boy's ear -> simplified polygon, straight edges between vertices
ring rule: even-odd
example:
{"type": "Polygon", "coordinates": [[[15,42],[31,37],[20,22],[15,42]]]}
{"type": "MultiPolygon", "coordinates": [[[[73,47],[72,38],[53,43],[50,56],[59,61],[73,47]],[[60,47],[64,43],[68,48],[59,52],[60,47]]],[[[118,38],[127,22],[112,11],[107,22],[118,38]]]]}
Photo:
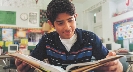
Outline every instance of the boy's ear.
{"type": "Polygon", "coordinates": [[[51,21],[49,20],[47,22],[53,29],[54,27],[51,21]]]}
{"type": "Polygon", "coordinates": [[[74,16],[76,18],[78,16],[77,12],[74,16]]]}
{"type": "Polygon", "coordinates": [[[78,15],[77,13],[75,15],[74,13],[75,22],[78,15]]]}

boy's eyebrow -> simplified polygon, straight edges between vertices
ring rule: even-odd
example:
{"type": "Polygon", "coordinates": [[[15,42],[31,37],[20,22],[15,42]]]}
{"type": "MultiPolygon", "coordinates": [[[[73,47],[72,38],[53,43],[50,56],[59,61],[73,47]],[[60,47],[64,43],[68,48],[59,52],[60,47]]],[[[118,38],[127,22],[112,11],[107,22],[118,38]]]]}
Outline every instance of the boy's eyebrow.
{"type": "Polygon", "coordinates": [[[66,20],[69,20],[73,18],[74,17],[71,17],[66,20]]]}
{"type": "Polygon", "coordinates": [[[60,21],[55,21],[58,22],[62,22],[64,20],[58,20],[60,21]]]}
{"type": "MultiPolygon", "coordinates": [[[[64,20],[56,20],[56,22],[62,22],[64,20]]],[[[69,20],[73,18],[74,17],[71,17],[66,20],[69,20]]]]}

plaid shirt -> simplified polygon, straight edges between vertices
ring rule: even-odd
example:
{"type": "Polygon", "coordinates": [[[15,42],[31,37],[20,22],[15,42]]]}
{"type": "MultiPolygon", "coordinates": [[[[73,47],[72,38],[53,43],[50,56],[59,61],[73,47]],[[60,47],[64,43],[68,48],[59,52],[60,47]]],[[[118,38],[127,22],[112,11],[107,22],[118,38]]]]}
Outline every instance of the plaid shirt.
{"type": "Polygon", "coordinates": [[[67,65],[68,66],[70,64],[80,63],[85,62],[89,62],[91,61],[91,57],[93,56],[98,60],[105,58],[108,53],[108,51],[102,44],[100,40],[97,35],[89,31],[87,31],[80,29],[75,29],[75,31],[77,34],[77,40],[71,48],[69,52],[67,51],[65,47],[61,42],[59,36],[59,35],[56,31],[54,32],[44,34],[39,42],[36,46],[36,48],[32,51],[31,56],[32,56],[40,60],[48,59],[49,63],[56,66],[60,66],[65,69],[67,65]]]}

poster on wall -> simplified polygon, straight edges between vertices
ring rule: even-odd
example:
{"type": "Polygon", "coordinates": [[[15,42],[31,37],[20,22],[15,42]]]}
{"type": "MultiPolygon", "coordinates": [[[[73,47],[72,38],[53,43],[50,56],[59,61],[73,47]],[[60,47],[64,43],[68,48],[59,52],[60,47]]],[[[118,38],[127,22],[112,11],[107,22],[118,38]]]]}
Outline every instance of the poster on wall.
{"type": "Polygon", "coordinates": [[[37,21],[37,14],[38,16],[37,12],[30,12],[29,15],[28,25],[33,26],[38,26],[37,21]]]}
{"type": "Polygon", "coordinates": [[[40,21],[39,26],[42,27],[44,23],[48,22],[47,21],[46,14],[46,10],[40,10],[40,21]]]}
{"type": "Polygon", "coordinates": [[[40,33],[34,33],[30,32],[32,33],[28,33],[28,41],[31,42],[39,42],[40,38],[41,40],[42,34],[40,33]]]}
{"type": "MultiPolygon", "coordinates": [[[[16,33],[17,38],[26,38],[26,29],[18,29],[17,28],[16,33]]],[[[15,38],[15,37],[14,36],[14,38],[15,38]]]]}
{"type": "Polygon", "coordinates": [[[42,36],[42,31],[40,30],[35,30],[29,29],[27,33],[28,43],[28,45],[36,45],[38,43],[42,36]]]}
{"type": "Polygon", "coordinates": [[[120,40],[129,39],[133,38],[133,17],[131,18],[129,18],[121,21],[115,22],[114,21],[113,27],[114,41],[120,40]]]}
{"type": "Polygon", "coordinates": [[[15,25],[16,25],[16,12],[12,11],[1,11],[0,9],[0,24],[15,25]]]}
{"type": "Polygon", "coordinates": [[[13,43],[18,44],[20,43],[22,45],[28,45],[26,44],[33,46],[31,45],[36,45],[38,43],[42,36],[42,32],[43,33],[41,29],[15,29],[14,36],[14,40],[15,42],[13,43]]]}
{"type": "Polygon", "coordinates": [[[42,31],[40,30],[35,30],[29,29],[28,28],[27,33],[28,42],[37,43],[38,43],[42,36],[42,31]]]}
{"type": "Polygon", "coordinates": [[[13,41],[13,29],[2,29],[2,41],[13,41]]]}

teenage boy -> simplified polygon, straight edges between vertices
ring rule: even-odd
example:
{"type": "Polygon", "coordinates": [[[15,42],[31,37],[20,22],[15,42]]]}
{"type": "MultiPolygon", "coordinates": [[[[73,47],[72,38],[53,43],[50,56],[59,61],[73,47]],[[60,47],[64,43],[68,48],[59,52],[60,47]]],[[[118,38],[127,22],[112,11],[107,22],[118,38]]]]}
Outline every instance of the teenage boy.
{"type": "MultiPolygon", "coordinates": [[[[89,62],[91,61],[91,57],[94,56],[96,60],[99,60],[107,57],[117,55],[113,52],[110,52],[103,46],[101,41],[100,40],[97,35],[92,32],[76,28],[76,19],[77,15],[76,13],[74,4],[72,3],[68,0],[52,0],[49,4],[47,8],[47,13],[46,13],[48,20],[49,25],[57,30],[55,32],[47,33],[49,34],[44,34],[39,42],[36,46],[36,48],[32,51],[31,56],[32,56],[40,60],[48,59],[48,60],[51,65],[60,66],[65,69],[67,65],[72,64],[85,62],[89,62]]],[[[123,68],[123,67],[119,60],[115,60],[115,61],[110,62],[104,66],[100,67],[101,68],[96,69],[96,71],[101,72],[122,72],[123,68]]],[[[33,72],[34,69],[32,68],[28,65],[16,59],[16,63],[17,69],[19,72],[33,72]]]]}

